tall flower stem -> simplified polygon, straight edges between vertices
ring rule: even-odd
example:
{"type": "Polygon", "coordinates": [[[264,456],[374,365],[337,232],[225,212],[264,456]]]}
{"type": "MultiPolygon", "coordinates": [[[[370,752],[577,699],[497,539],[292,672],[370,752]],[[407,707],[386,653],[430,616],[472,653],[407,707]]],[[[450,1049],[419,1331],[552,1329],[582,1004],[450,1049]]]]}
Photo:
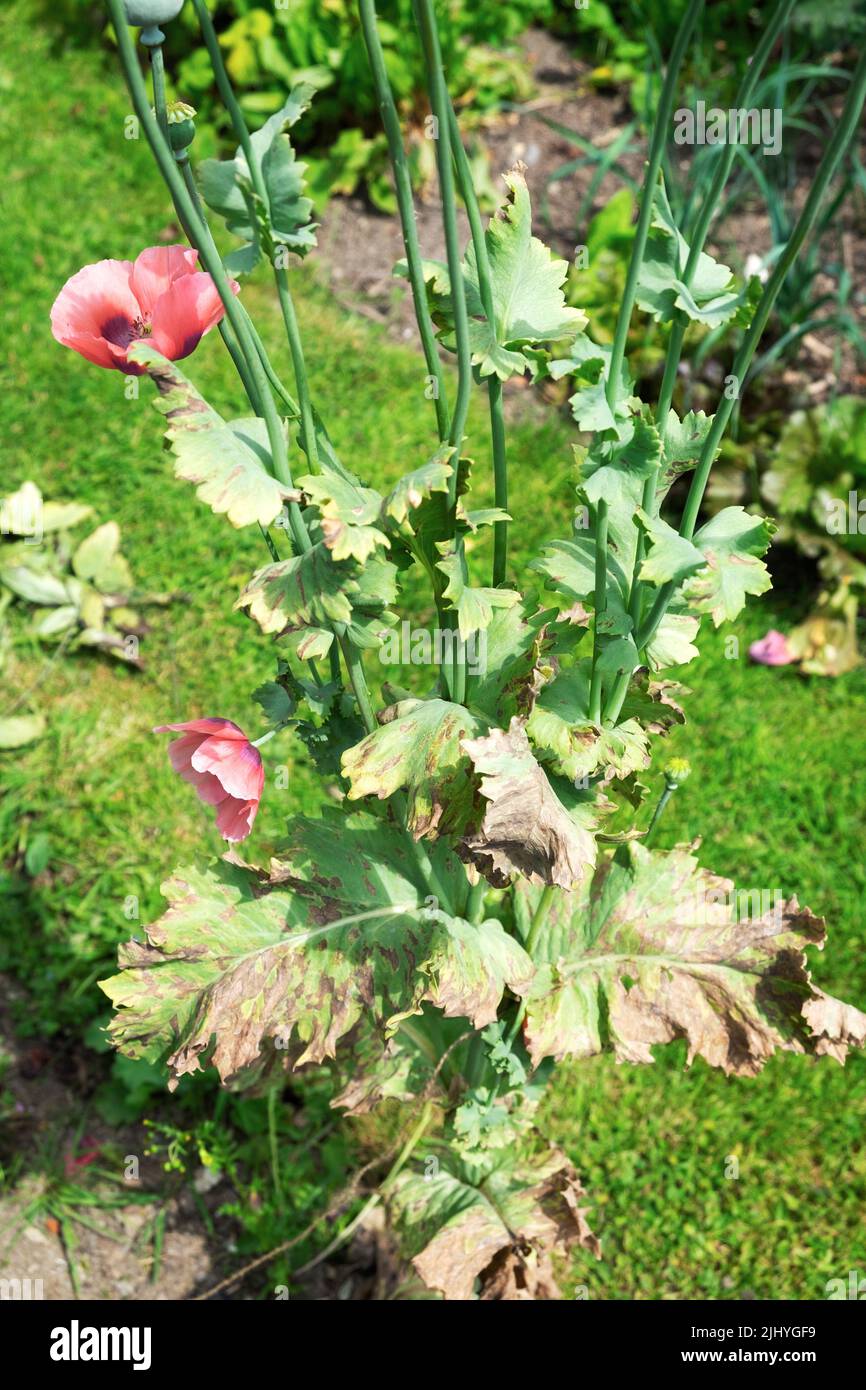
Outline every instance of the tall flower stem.
{"type": "MultiPolygon", "coordinates": [[[[689,254],[682,272],[682,282],[689,289],[700,258],[712,219],[727,182],[736,153],[736,145],[728,143],[720,153],[709,189],[691,233],[689,254]]],[[[748,109],[752,95],[774,46],[797,0],[780,0],[747,69],[738,93],[735,105],[740,110],[748,109]]],[[[663,448],[685,332],[689,321],[686,315],[677,310],[670,332],[662,381],[656,411],[656,422],[663,448]]],[[[638,538],[632,575],[628,607],[635,626],[640,623],[643,590],[639,576],[644,553],[645,537],[641,530],[638,538]]],[[[660,465],[645,481],[642,502],[643,510],[654,515],[660,465]]]]}
{"type": "MultiPolygon", "coordinates": [[[[454,321],[458,364],[458,389],[448,440],[459,453],[462,443],[469,403],[472,381],[471,355],[469,343],[468,317],[462,272],[462,261],[458,236],[449,116],[450,104],[443,68],[433,0],[413,0],[424,56],[431,106],[436,123],[437,162],[442,204],[442,210],[454,321]]],[[[453,508],[456,503],[457,469],[450,480],[450,499],[453,508]]]]}
{"type": "Polygon", "coordinates": [[[679,28],[667,69],[655,118],[649,156],[644,179],[640,211],[622,299],[617,317],[606,388],[606,397],[611,410],[615,408],[617,388],[624,360],[628,331],[636,297],[638,280],[644,256],[653,213],[654,195],[663,158],[673,107],[679,71],[704,0],[691,0],[679,28]]]}
{"type": "MultiPolygon", "coordinates": [[[[845,105],[833,135],[816,173],[806,202],[795,225],[790,238],[767,283],[732,367],[731,374],[738,385],[745,382],[754,353],[765,328],[775,301],[789,270],[813,226],[828,186],[847,147],[857,131],[866,96],[866,52],[853,72],[845,105]]],[[[687,539],[692,538],[712,465],[737,399],[734,395],[725,395],[720,402],[707,435],[693,476],[680,524],[680,534],[687,539]]],[[[639,649],[645,648],[656,632],[676,587],[669,582],[660,589],[652,608],[636,639],[639,649]]]]}
{"type": "MultiPolygon", "coordinates": [[[[478,276],[480,297],[486,318],[491,325],[495,322],[491,271],[487,244],[468,159],[462,140],[453,106],[449,98],[448,104],[451,139],[459,187],[469,220],[478,276]]],[[[508,506],[508,470],[502,382],[495,373],[488,380],[488,394],[494,469],[495,505],[505,511],[508,506]]],[[[494,523],[493,586],[504,583],[507,568],[508,522],[503,520],[494,523]]]]}
{"type": "Polygon", "coordinates": [[[607,551],[608,529],[608,502],[601,497],[596,504],[595,529],[595,578],[592,664],[589,703],[589,720],[598,726],[601,722],[602,675],[599,663],[600,651],[600,639],[599,622],[606,612],[607,604],[607,551]]]}
{"type": "Polygon", "coordinates": [[[388,77],[377,25],[375,0],[359,0],[361,24],[390,155],[415,313],[429,378],[434,384],[434,403],[440,442],[448,439],[450,422],[443,370],[427,301],[410,174],[399,117],[388,77]]]}
{"type": "MultiPolygon", "coordinates": [[[[456,451],[454,469],[449,480],[450,528],[458,554],[462,552],[462,538],[457,535],[456,509],[459,462],[472,384],[472,371],[467,310],[456,216],[456,203],[449,120],[450,103],[443,68],[433,0],[413,0],[416,20],[421,38],[431,105],[436,124],[437,162],[451,294],[458,365],[458,386],[448,440],[456,451]]],[[[452,698],[460,704],[465,699],[466,669],[464,645],[456,630],[456,616],[452,611],[447,615],[454,635],[450,679],[452,698]]]]}

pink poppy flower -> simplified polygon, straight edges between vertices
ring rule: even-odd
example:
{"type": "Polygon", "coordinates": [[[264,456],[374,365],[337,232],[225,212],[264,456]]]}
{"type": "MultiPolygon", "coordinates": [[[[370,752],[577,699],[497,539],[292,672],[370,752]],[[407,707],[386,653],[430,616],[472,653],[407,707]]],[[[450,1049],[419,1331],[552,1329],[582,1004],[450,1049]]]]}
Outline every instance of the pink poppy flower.
{"type": "Polygon", "coordinates": [[[789,664],[797,659],[788,645],[785,635],[772,628],[763,638],[752,643],[749,648],[749,656],[754,662],[770,666],[777,666],[789,664]]]}
{"type": "Polygon", "coordinates": [[[205,718],[156,727],[153,732],[177,731],[183,735],[169,744],[169,757],[174,771],[194,786],[200,799],[207,804],[217,807],[217,827],[226,841],[239,842],[250,834],[257,812],[264,785],[264,771],[261,756],[240,728],[231,721],[219,718],[205,718]]]}
{"type": "MultiPolygon", "coordinates": [[[[138,375],[145,369],[127,360],[127,350],[136,340],[145,339],[168,360],[179,360],[191,354],[204,334],[222,319],[224,308],[212,276],[197,269],[197,250],[176,246],[146,248],[133,262],[108,259],[82,268],[65,283],[51,310],[52,336],[96,365],[138,375]]],[[[239,284],[231,280],[233,292],[238,294],[239,284]]]]}

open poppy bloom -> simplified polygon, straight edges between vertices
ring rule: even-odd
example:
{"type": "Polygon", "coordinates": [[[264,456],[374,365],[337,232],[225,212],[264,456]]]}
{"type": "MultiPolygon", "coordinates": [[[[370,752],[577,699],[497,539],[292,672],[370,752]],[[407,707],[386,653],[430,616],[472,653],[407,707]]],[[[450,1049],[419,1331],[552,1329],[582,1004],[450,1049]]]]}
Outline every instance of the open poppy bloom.
{"type": "MultiPolygon", "coordinates": [[[[98,366],[116,369],[128,374],[140,375],[145,369],[127,360],[127,350],[136,340],[146,339],[166,358],[177,361],[191,354],[204,334],[222,319],[224,307],[211,275],[197,269],[197,250],[178,245],[146,248],[134,262],[108,259],[84,267],[68,280],[54,302],[50,316],[53,337],[98,366]]],[[[235,294],[240,285],[231,282],[235,294]]]]}
{"type": "Polygon", "coordinates": [[[250,834],[256,816],[264,785],[264,771],[261,756],[240,728],[231,721],[219,718],[204,718],[180,723],[158,726],[153,732],[177,731],[183,735],[169,744],[169,757],[174,770],[193,786],[202,802],[217,807],[217,827],[226,841],[239,842],[250,834]]]}
{"type": "Polygon", "coordinates": [[[751,644],[749,648],[749,656],[755,663],[771,666],[777,666],[791,663],[797,659],[789,646],[785,635],[772,628],[763,638],[751,644]]]}

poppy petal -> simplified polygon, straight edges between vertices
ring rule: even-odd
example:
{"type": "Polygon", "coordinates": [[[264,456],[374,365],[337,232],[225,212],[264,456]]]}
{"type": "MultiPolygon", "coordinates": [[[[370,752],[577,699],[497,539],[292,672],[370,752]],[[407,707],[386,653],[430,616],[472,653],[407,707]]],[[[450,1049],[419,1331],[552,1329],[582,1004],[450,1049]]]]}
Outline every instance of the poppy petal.
{"type": "MultiPolygon", "coordinates": [[[[205,272],[197,272],[175,280],[155,304],[151,320],[151,340],[155,349],[171,360],[179,360],[189,355],[206,332],[223,318],[224,307],[212,277],[205,272]]],[[[231,282],[235,294],[239,288],[235,282],[231,282]]]]}
{"type": "Polygon", "coordinates": [[[162,247],[150,247],[141,252],[135,261],[131,271],[130,282],[132,290],[145,318],[151,320],[158,301],[179,278],[196,273],[198,254],[197,250],[179,245],[162,247]]]}

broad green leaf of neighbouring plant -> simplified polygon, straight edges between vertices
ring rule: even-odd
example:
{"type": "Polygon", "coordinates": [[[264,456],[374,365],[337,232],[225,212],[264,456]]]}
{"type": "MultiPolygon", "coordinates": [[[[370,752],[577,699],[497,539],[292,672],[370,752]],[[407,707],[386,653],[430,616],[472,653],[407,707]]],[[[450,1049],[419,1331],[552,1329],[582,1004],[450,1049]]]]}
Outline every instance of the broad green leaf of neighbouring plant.
{"type": "Polygon", "coordinates": [[[133,587],[132,576],[127,562],[120,552],[120,529],[116,522],[107,522],[98,528],[82,541],[72,555],[72,568],[78,578],[91,583],[103,594],[126,593],[133,587]]]}
{"type": "Polygon", "coordinates": [[[46,728],[46,719],[40,714],[27,714],[0,718],[0,751],[20,748],[34,742],[42,736],[46,728]]]}
{"type": "Polygon", "coordinates": [[[118,1011],[112,1025],[114,1041],[126,1055],[154,1060],[166,1054],[174,1078],[200,1069],[203,1054],[208,1054],[224,1080],[239,1084],[262,1068],[263,1056],[276,1052],[297,1065],[333,1057],[339,1039],[366,1018],[385,1036],[428,1001],[450,1016],[468,1017],[481,1027],[495,1015],[504,985],[520,994],[528,985],[533,970],[524,949],[494,921],[474,926],[429,906],[428,889],[415,868],[408,840],[368,816],[332,823],[298,820],[290,827],[291,839],[269,877],[227,858],[204,869],[181,869],[163,888],[170,905],[167,913],[147,930],[147,943],[131,942],[120,951],[120,973],[102,984],[118,1011]]]}
{"type": "Polygon", "coordinates": [[[408,793],[408,825],[416,839],[426,835],[435,836],[464,825],[471,809],[473,794],[468,759],[461,746],[461,740],[484,729],[477,718],[462,707],[440,699],[407,700],[399,702],[381,714],[382,726],[342,755],[343,772],[350,782],[349,800],[371,795],[383,799],[402,789],[408,793]]]}
{"type": "Polygon", "coordinates": [[[293,89],[284,105],[251,138],[254,155],[259,164],[266,194],[264,202],[255,190],[254,182],[243,151],[239,148],[233,160],[205,160],[199,168],[203,198],[210,208],[225,220],[229,231],[247,243],[225,259],[226,268],[233,274],[252,271],[263,254],[273,262],[281,249],[303,256],[316,244],[315,225],[311,221],[312,201],[304,195],[305,164],[298,162],[285,130],[297,121],[310,105],[315,89],[302,82],[293,89]]]}
{"type": "Polygon", "coordinates": [[[197,494],[216,514],[225,514],[233,526],[270,525],[281,512],[289,492],[271,475],[269,446],[263,419],[253,417],[226,423],[207,403],[175,364],[164,358],[144,341],[130,347],[130,359],[145,367],[160,392],[154,405],[167,419],[166,439],[175,455],[175,476],[197,485],[197,494]]]}
{"type": "MultiPolygon", "coordinates": [[[[804,953],[807,946],[824,944],[824,924],[794,900],[786,902],[751,893],[738,900],[733,883],[700,869],[694,856],[682,849],[656,854],[633,841],[600,863],[593,878],[576,894],[557,897],[533,957],[540,969],[527,1004],[526,1042],[536,1065],[544,1056],[585,1058],[610,1049],[619,1061],[652,1062],[654,1045],[685,1037],[689,1064],[697,1056],[733,1075],[755,1075],[777,1048],[844,1057],[846,1048],[866,1038],[866,1016],[828,999],[811,984],[804,953]]],[[[517,925],[526,933],[538,892],[522,884],[517,890],[517,925]]]]}
{"type": "Polygon", "coordinates": [[[596,861],[596,843],[591,831],[592,815],[582,820],[572,816],[560,800],[540,764],[536,761],[521,719],[513,718],[507,732],[496,728],[487,735],[461,742],[480,780],[481,813],[461,841],[458,851],[462,857],[476,866],[495,887],[504,887],[514,877],[523,876],[531,882],[570,888],[583,880],[596,861]]]}
{"type": "Polygon", "coordinates": [[[25,481],[16,492],[0,500],[0,536],[38,537],[46,533],[71,529],[93,513],[90,506],[73,502],[45,501],[38,487],[30,481],[25,481]]]}
{"type": "MultiPolygon", "coordinates": [[[[530,197],[520,166],[503,175],[509,191],[504,204],[490,222],[485,234],[491,274],[494,322],[486,320],[481,297],[474,246],[469,246],[462,267],[467,306],[470,317],[469,332],[472,361],[483,377],[496,374],[502,381],[536,368],[532,356],[523,351],[572,338],[588,321],[582,312],[567,306],[562,289],[568,271],[567,262],[555,259],[543,243],[532,235],[530,197]]],[[[447,267],[428,261],[424,267],[435,317],[449,335],[454,324],[450,301],[451,287],[447,267]]],[[[401,263],[397,273],[405,273],[405,263],[401,263]]]]}
{"type": "Polygon", "coordinates": [[[560,1295],[553,1272],[552,1255],[580,1247],[600,1258],[600,1244],[589,1228],[582,1202],[586,1195],[577,1174],[563,1154],[553,1151],[539,1161],[520,1160],[505,1151],[483,1168],[464,1166],[456,1155],[450,1155],[433,1176],[403,1171],[389,1188],[388,1203],[405,1252],[425,1284],[448,1300],[511,1300],[519,1298],[557,1299],[560,1295]]]}

